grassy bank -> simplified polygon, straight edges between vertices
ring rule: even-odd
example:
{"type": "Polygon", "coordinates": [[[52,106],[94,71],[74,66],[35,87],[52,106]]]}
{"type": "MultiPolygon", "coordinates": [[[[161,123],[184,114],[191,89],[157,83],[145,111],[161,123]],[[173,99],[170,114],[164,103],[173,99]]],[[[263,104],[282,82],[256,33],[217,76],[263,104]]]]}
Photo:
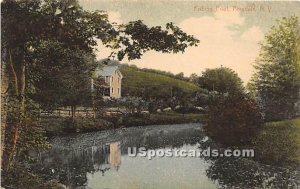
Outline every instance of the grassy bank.
{"type": "Polygon", "coordinates": [[[300,117],[290,120],[271,122],[266,123],[258,135],[254,140],[253,144],[255,151],[257,159],[262,162],[270,164],[282,165],[287,164],[293,163],[300,164],[300,117]]]}
{"type": "Polygon", "coordinates": [[[152,95],[160,97],[170,96],[170,91],[171,93],[172,88],[178,88],[184,92],[189,93],[197,91],[205,91],[193,83],[186,81],[174,78],[164,74],[155,73],[144,70],[138,68],[127,66],[121,66],[120,70],[124,76],[122,83],[122,95],[138,96],[142,96],[145,92],[145,86],[147,86],[147,89],[151,89],[151,91],[146,91],[149,92],[153,91],[152,95]]]}
{"type": "Polygon", "coordinates": [[[53,116],[51,117],[45,117],[41,119],[41,124],[42,126],[45,130],[47,135],[50,136],[61,135],[65,135],[69,133],[73,133],[77,131],[83,132],[87,132],[103,130],[110,128],[114,128],[112,123],[106,120],[102,119],[85,118],[77,117],[75,121],[75,122],[74,126],[70,118],[58,117],[53,116]]]}
{"type": "Polygon", "coordinates": [[[163,114],[155,114],[139,116],[134,116],[124,117],[120,124],[121,126],[126,127],[136,126],[155,125],[172,124],[189,123],[195,123],[203,121],[204,117],[204,115],[200,114],[191,114],[193,113],[182,115],[184,114],[172,113],[167,113],[163,114]]]}
{"type": "Polygon", "coordinates": [[[134,115],[123,117],[109,117],[102,119],[85,118],[81,117],[77,117],[75,121],[75,125],[73,126],[70,118],[56,117],[45,117],[41,119],[41,126],[45,129],[48,136],[61,135],[65,135],[69,133],[73,133],[77,131],[82,132],[87,132],[98,131],[117,128],[126,127],[140,126],[153,125],[174,124],[187,123],[194,123],[202,121],[204,119],[204,115],[200,114],[185,114],[185,115],[177,113],[162,113],[158,114],[134,115]]]}

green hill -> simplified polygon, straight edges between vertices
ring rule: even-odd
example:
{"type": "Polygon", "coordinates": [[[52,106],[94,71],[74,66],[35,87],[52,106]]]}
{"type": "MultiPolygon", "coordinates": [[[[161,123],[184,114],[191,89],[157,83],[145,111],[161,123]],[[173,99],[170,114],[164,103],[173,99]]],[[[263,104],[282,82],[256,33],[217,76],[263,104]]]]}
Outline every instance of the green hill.
{"type": "Polygon", "coordinates": [[[122,81],[122,96],[130,95],[131,96],[141,96],[146,93],[151,93],[156,95],[154,96],[159,96],[166,97],[170,96],[174,90],[180,90],[186,93],[190,93],[198,91],[200,92],[205,90],[190,82],[174,78],[164,74],[151,72],[146,70],[144,70],[131,66],[124,66],[126,65],[120,67],[120,71],[121,71],[124,77],[122,81]]]}

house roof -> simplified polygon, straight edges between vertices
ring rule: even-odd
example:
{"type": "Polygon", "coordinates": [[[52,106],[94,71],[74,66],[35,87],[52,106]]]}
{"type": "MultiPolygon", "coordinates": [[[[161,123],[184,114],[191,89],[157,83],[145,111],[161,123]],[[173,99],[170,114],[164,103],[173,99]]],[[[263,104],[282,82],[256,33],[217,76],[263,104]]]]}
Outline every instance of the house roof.
{"type": "Polygon", "coordinates": [[[97,69],[95,73],[96,77],[103,76],[109,76],[113,75],[115,71],[118,71],[118,75],[119,73],[122,78],[122,75],[119,70],[118,67],[119,66],[104,66],[104,67],[97,69]]]}

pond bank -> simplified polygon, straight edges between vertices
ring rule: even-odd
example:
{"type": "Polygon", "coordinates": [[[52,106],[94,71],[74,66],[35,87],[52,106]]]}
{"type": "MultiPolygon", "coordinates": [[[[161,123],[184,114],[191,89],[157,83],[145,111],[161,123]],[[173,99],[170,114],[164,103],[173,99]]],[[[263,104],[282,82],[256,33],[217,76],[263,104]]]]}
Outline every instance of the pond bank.
{"type": "Polygon", "coordinates": [[[175,124],[186,123],[197,123],[202,122],[205,118],[205,114],[196,114],[188,113],[190,114],[168,113],[161,113],[159,114],[155,114],[137,115],[139,116],[133,115],[121,117],[92,118],[77,117],[75,121],[75,126],[73,126],[70,118],[58,117],[45,117],[41,119],[41,126],[45,129],[48,136],[67,135],[71,133],[75,133],[78,132],[82,133],[87,132],[101,131],[105,130],[112,129],[127,127],[139,126],[154,125],[175,124]]]}
{"type": "Polygon", "coordinates": [[[269,122],[265,123],[258,135],[254,138],[252,146],[255,150],[257,161],[272,165],[283,166],[287,164],[296,164],[300,165],[300,117],[289,120],[286,120],[273,122],[269,122]]]}

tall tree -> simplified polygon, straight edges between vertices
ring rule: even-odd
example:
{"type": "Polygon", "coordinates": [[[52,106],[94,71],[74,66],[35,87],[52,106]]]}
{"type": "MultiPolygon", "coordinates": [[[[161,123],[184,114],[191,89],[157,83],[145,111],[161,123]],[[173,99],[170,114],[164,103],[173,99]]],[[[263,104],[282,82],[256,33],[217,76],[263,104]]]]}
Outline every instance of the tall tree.
{"type": "Polygon", "coordinates": [[[35,1],[22,1],[17,3],[13,1],[7,1],[1,3],[2,24],[1,22],[2,31],[1,35],[2,39],[1,41],[2,49],[2,63],[6,64],[8,69],[9,77],[9,106],[8,110],[12,110],[8,114],[8,119],[9,127],[5,127],[10,130],[7,132],[8,138],[5,146],[5,150],[9,150],[5,154],[4,160],[8,160],[9,163],[15,157],[16,153],[17,142],[19,137],[19,132],[26,119],[26,106],[25,102],[26,88],[26,70],[28,63],[26,60],[29,52],[30,47],[29,42],[41,35],[41,26],[44,26],[46,22],[35,13],[39,3],[35,1]],[[9,118],[10,114],[13,118],[9,118]],[[12,135],[8,134],[12,133],[12,135]]]}
{"type": "Polygon", "coordinates": [[[274,120],[290,118],[295,114],[296,108],[295,103],[299,101],[300,79],[300,63],[299,54],[300,30],[298,17],[283,18],[277,21],[277,25],[273,26],[265,36],[265,40],[261,45],[260,53],[255,66],[256,72],[253,77],[249,86],[257,96],[263,108],[267,120],[274,120]]]}
{"type": "Polygon", "coordinates": [[[43,110],[52,110],[62,106],[70,106],[72,111],[72,121],[75,122],[75,116],[76,106],[81,105],[92,105],[92,100],[90,76],[92,75],[92,72],[96,66],[94,62],[94,57],[79,49],[71,49],[64,47],[62,43],[51,41],[43,41],[35,52],[34,61],[30,71],[30,75],[34,75],[33,81],[34,89],[30,94],[30,97],[40,104],[43,110]]]}
{"type": "Polygon", "coordinates": [[[241,93],[243,90],[242,80],[239,77],[236,72],[229,68],[223,67],[219,67],[221,68],[207,69],[205,70],[199,78],[198,82],[200,86],[201,87],[208,90],[209,91],[217,92],[220,94],[224,95],[225,93],[232,94],[237,93],[241,93]]]}

